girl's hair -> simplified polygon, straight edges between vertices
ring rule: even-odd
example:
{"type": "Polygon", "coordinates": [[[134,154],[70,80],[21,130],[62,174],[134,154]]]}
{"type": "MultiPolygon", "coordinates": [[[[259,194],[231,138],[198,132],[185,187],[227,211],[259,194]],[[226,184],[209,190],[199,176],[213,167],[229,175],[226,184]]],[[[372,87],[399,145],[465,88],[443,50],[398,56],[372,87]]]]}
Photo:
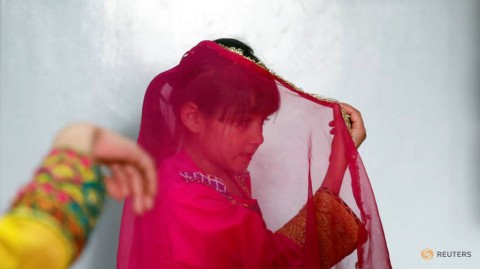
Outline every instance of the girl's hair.
{"type": "Polygon", "coordinates": [[[254,54],[254,52],[252,48],[246,44],[236,39],[228,38],[222,38],[214,40],[217,44],[223,45],[223,46],[242,50],[243,55],[257,62],[261,62],[254,54]]]}
{"type": "MultiPolygon", "coordinates": [[[[236,121],[243,115],[250,113],[262,115],[266,117],[272,114],[278,110],[280,105],[280,96],[276,83],[273,79],[260,76],[252,70],[233,64],[227,67],[211,70],[205,69],[190,80],[181,90],[172,92],[171,101],[175,115],[179,119],[180,110],[182,105],[188,102],[192,102],[196,104],[199,110],[208,117],[214,117],[219,116],[221,120],[229,122],[236,121]]],[[[244,55],[258,61],[251,48],[242,42],[235,39],[230,39],[222,38],[214,41],[224,46],[240,49],[244,52],[244,55]]]]}

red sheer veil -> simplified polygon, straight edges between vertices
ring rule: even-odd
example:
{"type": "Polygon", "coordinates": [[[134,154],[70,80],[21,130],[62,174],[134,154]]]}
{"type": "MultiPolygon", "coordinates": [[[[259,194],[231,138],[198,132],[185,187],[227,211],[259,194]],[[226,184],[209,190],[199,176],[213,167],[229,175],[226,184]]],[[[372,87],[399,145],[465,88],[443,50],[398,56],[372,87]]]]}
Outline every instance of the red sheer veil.
{"type": "MultiPolygon", "coordinates": [[[[242,51],[224,47],[212,41],[202,41],[184,55],[179,65],[158,75],[150,84],[145,95],[138,142],[153,156],[158,166],[168,157],[176,153],[182,141],[177,132],[178,128],[170,98],[172,91],[180,91],[194,83],[199,76],[214,77],[216,72],[222,74],[221,80],[236,81],[239,76],[246,85],[262,85],[266,80],[275,82],[280,94],[281,105],[279,109],[264,126],[264,142],[253,158],[249,168],[251,174],[253,195],[258,201],[268,228],[272,230],[278,229],[301,209],[312,195],[309,184],[315,192],[326,178],[339,188],[338,195],[362,222],[365,228],[362,237],[366,239],[349,255],[337,264],[334,268],[373,268],[381,269],[391,268],[388,251],[380,218],[371,186],[366,172],[349,132],[346,119],[336,101],[305,93],[258,62],[243,56],[242,51]],[[330,121],[335,128],[334,134],[329,133],[332,129],[330,121]]],[[[124,206],[116,268],[124,268],[129,262],[136,230],[134,216],[130,207],[130,203],[126,202],[124,206]]],[[[309,253],[309,248],[315,249],[315,243],[309,237],[316,225],[307,222],[305,253],[309,253]]],[[[315,254],[307,255],[307,259],[318,259],[315,254]]],[[[199,90],[209,86],[198,84],[199,90]]],[[[306,265],[316,263],[307,261],[306,265]]]]}

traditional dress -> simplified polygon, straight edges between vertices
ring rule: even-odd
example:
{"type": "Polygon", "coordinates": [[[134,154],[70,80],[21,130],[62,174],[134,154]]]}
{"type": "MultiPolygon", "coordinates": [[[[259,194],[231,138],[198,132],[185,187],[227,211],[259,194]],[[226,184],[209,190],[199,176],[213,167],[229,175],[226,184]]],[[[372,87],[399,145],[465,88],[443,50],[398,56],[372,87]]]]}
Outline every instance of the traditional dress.
{"type": "Polygon", "coordinates": [[[244,57],[241,50],[224,47],[210,41],[203,41],[185,54],[179,65],[157,76],[151,83],[145,95],[139,139],[139,143],[153,156],[160,168],[158,176],[159,190],[154,210],[141,217],[134,216],[129,202],[125,203],[117,259],[117,268],[312,268],[391,268],[383,231],[370,184],[338,103],[334,101],[305,93],[254,60],[244,57]],[[235,90],[256,91],[273,84],[279,90],[281,102],[280,109],[264,127],[265,142],[254,157],[248,171],[236,175],[236,182],[244,192],[243,198],[233,195],[226,187],[222,179],[202,171],[182,149],[183,138],[179,134],[180,124],[175,114],[175,96],[185,91],[197,91],[200,95],[211,87],[220,87],[226,91],[235,90]],[[303,199],[293,214],[273,205],[267,198],[273,196],[267,192],[280,184],[293,188],[305,189],[303,199]],[[274,232],[266,226],[260,210],[266,204],[268,218],[288,217],[274,232]],[[250,172],[254,186],[259,186],[258,190],[253,189],[253,196],[261,201],[260,206],[251,194],[250,172]],[[329,132],[334,126],[334,136],[329,132]]]}

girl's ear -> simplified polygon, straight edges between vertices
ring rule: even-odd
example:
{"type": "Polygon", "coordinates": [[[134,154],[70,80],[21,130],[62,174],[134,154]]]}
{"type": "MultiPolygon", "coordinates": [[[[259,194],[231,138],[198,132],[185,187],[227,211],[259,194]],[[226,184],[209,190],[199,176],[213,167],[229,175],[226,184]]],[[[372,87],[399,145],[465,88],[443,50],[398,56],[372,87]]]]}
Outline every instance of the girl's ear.
{"type": "Polygon", "coordinates": [[[194,133],[198,133],[201,129],[203,123],[202,118],[203,120],[201,113],[198,109],[197,105],[195,103],[191,102],[186,102],[188,103],[183,104],[181,108],[180,115],[182,121],[184,125],[190,132],[194,133]]]}

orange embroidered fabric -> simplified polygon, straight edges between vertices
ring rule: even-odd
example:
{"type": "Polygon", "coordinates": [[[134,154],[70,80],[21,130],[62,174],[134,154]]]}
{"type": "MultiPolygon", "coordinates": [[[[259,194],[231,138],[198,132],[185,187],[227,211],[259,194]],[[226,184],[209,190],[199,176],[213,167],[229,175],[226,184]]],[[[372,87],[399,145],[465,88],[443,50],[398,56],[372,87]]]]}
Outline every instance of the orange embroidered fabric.
{"type": "MultiPolygon", "coordinates": [[[[359,236],[362,229],[364,229],[361,222],[346,204],[337,196],[328,190],[322,188],[316,192],[313,198],[315,205],[317,239],[319,243],[322,268],[330,268],[346,256],[353,252],[363,241],[359,236]]],[[[287,237],[301,247],[303,247],[305,240],[305,231],[307,214],[305,206],[299,213],[281,228],[277,232],[287,237]]]]}

